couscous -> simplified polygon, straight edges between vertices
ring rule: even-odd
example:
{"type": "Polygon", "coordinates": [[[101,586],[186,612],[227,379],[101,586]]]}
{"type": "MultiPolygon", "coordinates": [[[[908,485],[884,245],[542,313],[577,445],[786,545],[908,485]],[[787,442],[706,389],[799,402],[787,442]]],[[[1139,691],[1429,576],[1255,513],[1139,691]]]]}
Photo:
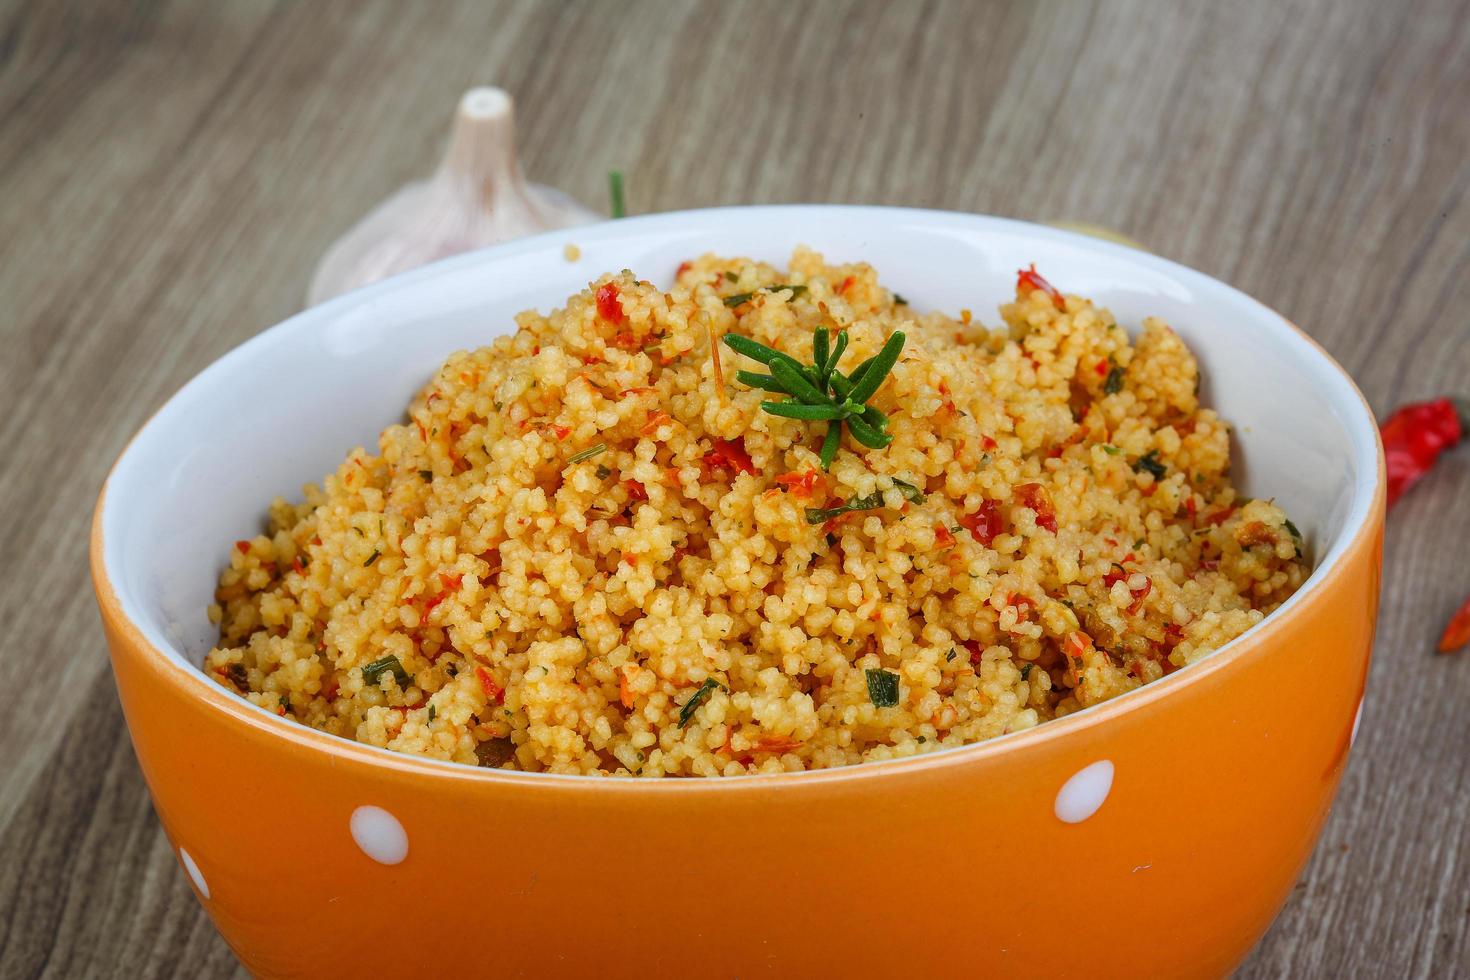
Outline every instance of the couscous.
{"type": "Polygon", "coordinates": [[[799,249],[787,269],[711,255],[683,264],[668,291],[625,272],[599,279],[552,314],[521,313],[517,331],[480,350],[452,354],[371,453],[359,448],[298,503],[275,500],[266,533],[235,543],[215,597],[221,642],[205,659],[207,674],[260,706],[326,732],[399,751],[503,769],[650,777],[793,771],[916,755],[1028,728],[1129,691],[1200,659],[1264,618],[1310,574],[1299,532],[1272,501],[1243,499],[1231,486],[1228,424],[1198,403],[1198,364],[1166,324],[1146,319],[1135,340],[1105,311],[1024,269],[995,329],[970,314],[916,313],[864,264],[834,265],[799,249]]]}

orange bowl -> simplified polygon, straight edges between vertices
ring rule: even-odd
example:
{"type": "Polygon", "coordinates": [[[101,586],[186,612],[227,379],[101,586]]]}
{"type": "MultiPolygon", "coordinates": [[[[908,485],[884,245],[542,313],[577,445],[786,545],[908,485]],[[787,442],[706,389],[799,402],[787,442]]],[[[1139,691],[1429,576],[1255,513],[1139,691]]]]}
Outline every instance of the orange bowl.
{"type": "Polygon", "coordinates": [[[771,976],[965,975],[1220,976],[1237,964],[1270,924],[1312,851],[1356,733],[1376,616],[1384,506],[1381,454],[1372,415],[1342,369],[1279,315],[1218,282],[1148,254],[1052,229],[976,216],[882,208],[784,207],[682,212],[559,232],[440,263],[309,310],[227,355],[184,388],[143,429],[118,461],[97,505],[91,567],[129,732],[161,820],[201,901],[244,965],[261,977],[437,974],[771,976]],[[255,531],[269,499],[319,475],[390,421],[445,354],[505,330],[517,309],[551,306],[609,267],[669,280],[679,259],[708,250],[781,261],[800,242],[840,260],[867,259],[919,308],[984,309],[1002,300],[1016,268],[1034,261],[1051,279],[1112,308],[1124,323],[1159,314],[1198,352],[1208,380],[1204,398],[1238,425],[1236,478],[1248,492],[1272,492],[1301,525],[1317,561],[1310,581],[1275,614],[1204,661],[1127,695],[1025,732],[920,757],[824,771],[702,780],[626,780],[484,770],[394,754],[289,723],[209,683],[197,667],[214,638],[204,612],[230,542],[255,531]],[[566,242],[581,247],[579,264],[562,257],[566,242]]]}

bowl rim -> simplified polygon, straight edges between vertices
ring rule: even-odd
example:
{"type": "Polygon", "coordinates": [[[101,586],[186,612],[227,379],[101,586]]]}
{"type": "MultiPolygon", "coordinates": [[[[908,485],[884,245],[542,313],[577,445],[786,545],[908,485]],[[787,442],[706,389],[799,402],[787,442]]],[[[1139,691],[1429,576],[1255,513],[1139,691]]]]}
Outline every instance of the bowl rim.
{"type": "Polygon", "coordinates": [[[1321,345],[1285,316],[1232,286],[1196,270],[1147,251],[1062,228],[998,216],[934,209],[873,205],[783,204],[726,206],[655,213],[549,231],[443,259],[354,290],[298,312],[226,351],[175,391],[130,438],[114,462],[98,494],[90,530],[89,567],[102,617],[137,647],[155,682],[166,683],[261,737],[282,739],[298,750],[330,756],[401,775],[521,787],[521,791],[582,789],[618,793],[721,793],[761,788],[792,791],[904,772],[909,774],[975,763],[1087,732],[1189,686],[1202,684],[1272,642],[1287,621],[1322,603],[1329,584],[1371,547],[1387,506],[1384,454],[1374,413],[1353,379],[1321,345]],[[127,465],[134,445],[185,393],[226,371],[243,352],[390,293],[413,289],[442,273],[572,241],[623,237],[624,232],[647,234],[664,226],[750,213],[777,221],[815,212],[892,221],[907,219],[930,223],[959,223],[1019,231],[1142,263],[1194,286],[1225,291],[1259,311],[1286,343],[1316,362],[1327,382],[1342,385],[1344,416],[1360,466],[1348,515],[1341,532],[1298,591],[1256,625],[1196,663],[1139,688],[1060,718],[982,741],[901,758],[871,761],[824,769],[714,777],[644,778],[491,769],[393,751],[328,733],[283,718],[215,685],[175,647],[165,650],[147,632],[114,587],[104,531],[113,477],[127,465]]]}

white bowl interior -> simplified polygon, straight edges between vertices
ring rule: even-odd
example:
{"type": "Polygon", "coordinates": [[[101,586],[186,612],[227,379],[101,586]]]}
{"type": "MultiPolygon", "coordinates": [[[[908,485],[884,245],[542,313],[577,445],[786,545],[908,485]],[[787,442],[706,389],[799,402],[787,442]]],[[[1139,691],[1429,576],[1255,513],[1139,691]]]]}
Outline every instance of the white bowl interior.
{"type": "Polygon", "coordinates": [[[719,209],[649,216],[554,232],[438,263],[309,309],[229,353],[190,382],[153,418],[120,458],[106,487],[102,518],[105,566],[125,612],[178,666],[199,665],[217,636],[204,614],[232,542],[261,531],[267,505],[276,496],[298,497],[302,484],[319,481],[356,445],[375,450],[378,431],[402,417],[408,400],[451,351],[479,346],[512,328],[512,315],[527,308],[552,309],[604,271],[627,268],[656,283],[669,284],[680,261],[706,252],[750,256],[783,265],[796,245],[810,245],[837,261],[866,260],[919,310],[969,308],[988,324],[1000,321],[995,307],[1011,298],[1017,269],[1031,263],[1064,291],[1084,295],[1111,309],[1132,332],[1145,316],[1158,316],[1173,326],[1202,360],[1204,400],[1237,426],[1235,478],[1246,494],[1276,497],[1309,541],[1320,580],[1370,510],[1377,471],[1374,421],[1353,386],[1329,359],[1274,312],[1228,286],[1147,253],[1044,227],[980,216],[891,208],[792,206],[719,209]],[[576,263],[563,256],[568,241],[582,249],[576,263]]]}

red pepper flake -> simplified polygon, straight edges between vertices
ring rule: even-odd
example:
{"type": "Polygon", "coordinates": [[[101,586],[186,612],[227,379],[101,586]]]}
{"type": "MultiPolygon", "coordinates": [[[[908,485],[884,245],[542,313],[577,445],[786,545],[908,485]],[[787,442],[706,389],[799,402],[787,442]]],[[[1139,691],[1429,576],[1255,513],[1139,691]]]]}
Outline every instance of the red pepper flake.
{"type": "Polygon", "coordinates": [[[756,739],[754,747],[757,752],[774,753],[784,753],[798,748],[805,743],[787,736],[773,735],[763,735],[756,739]]]}
{"type": "Polygon", "coordinates": [[[1144,602],[1152,591],[1152,580],[1147,580],[1142,588],[1135,590],[1130,590],[1134,598],[1127,610],[1128,615],[1136,615],[1142,608],[1144,602]]]}
{"type": "Polygon", "coordinates": [[[448,598],[449,593],[442,593],[425,601],[424,616],[426,618],[432,610],[448,598]]]}
{"type": "Polygon", "coordinates": [[[235,543],[235,547],[242,555],[249,554],[251,547],[251,543],[247,540],[237,540],[235,543]]]}
{"type": "Polygon", "coordinates": [[[619,292],[615,283],[609,282],[598,288],[595,295],[598,314],[604,319],[620,325],[626,322],[626,318],[619,300],[619,292]]]}
{"type": "Polygon", "coordinates": [[[991,437],[987,435],[982,437],[981,442],[983,448],[988,451],[995,450],[999,444],[991,437]]]}
{"type": "Polygon", "coordinates": [[[1185,509],[1191,521],[1195,520],[1197,516],[1197,504],[1194,496],[1192,493],[1185,501],[1185,509]]]}
{"type": "Polygon", "coordinates": [[[1100,377],[1105,377],[1111,372],[1111,366],[1107,360],[1101,360],[1094,366],[1094,372],[1100,377]]]}
{"type": "Polygon", "coordinates": [[[940,525],[935,528],[935,532],[936,544],[942,548],[950,548],[957,542],[952,532],[946,527],[940,525]]]}
{"type": "Polygon", "coordinates": [[[504,690],[490,673],[482,667],[476,665],[475,670],[476,677],[490,703],[499,704],[503,703],[504,695],[504,690]]]}
{"type": "Polygon", "coordinates": [[[650,414],[647,421],[640,431],[644,435],[652,435],[666,422],[671,420],[669,415],[661,411],[658,411],[650,414]]]}
{"type": "Polygon", "coordinates": [[[1065,311],[1065,302],[1061,293],[1036,271],[1034,262],[1028,269],[1018,270],[1017,289],[1018,293],[1040,290],[1050,298],[1058,310],[1065,311]]]}
{"type": "Polygon", "coordinates": [[[1464,603],[1451,618],[1438,644],[1438,652],[1446,654],[1456,652],[1470,644],[1470,597],[1464,603]]]}
{"type": "Polygon", "coordinates": [[[812,468],[802,473],[792,472],[779,475],[774,478],[776,482],[800,499],[811,499],[819,488],[824,487],[825,481],[816,469],[812,468]]]}
{"type": "Polygon", "coordinates": [[[463,573],[456,573],[452,574],[441,572],[439,575],[440,580],[446,590],[453,591],[458,590],[462,582],[463,573]]]}
{"type": "Polygon", "coordinates": [[[676,278],[680,278],[692,267],[692,263],[688,261],[684,261],[679,264],[676,269],[676,278]]]}
{"type": "Polygon", "coordinates": [[[636,480],[630,479],[626,479],[621,482],[630,499],[634,501],[644,501],[648,500],[648,494],[644,485],[636,480]]]}
{"type": "Polygon", "coordinates": [[[1106,588],[1111,589],[1113,585],[1128,578],[1129,574],[1125,569],[1116,564],[1108,573],[1104,575],[1102,581],[1106,588]]]}
{"type": "Polygon", "coordinates": [[[1052,502],[1045,488],[1037,483],[1027,483],[1016,487],[1015,492],[1021,504],[1035,512],[1037,526],[1056,534],[1058,530],[1058,524],[1052,502]]]}
{"type": "Polygon", "coordinates": [[[637,337],[628,331],[623,331],[616,334],[609,342],[613,347],[627,351],[631,351],[640,349],[641,345],[637,337]]]}
{"type": "Polygon", "coordinates": [[[1000,511],[1000,501],[986,499],[982,502],[977,512],[959,518],[960,525],[968,529],[974,538],[982,544],[988,547],[997,535],[1004,531],[1004,523],[1000,511]]]}
{"type": "Polygon", "coordinates": [[[652,387],[634,387],[621,390],[619,398],[624,398],[630,395],[640,395],[657,391],[652,387]]]}
{"type": "Polygon", "coordinates": [[[1390,508],[1411,487],[1431,469],[1441,454],[1465,438],[1466,430],[1470,425],[1470,405],[1459,405],[1447,397],[1431,401],[1406,405],[1394,412],[1381,426],[1388,481],[1388,504],[1390,508]]]}
{"type": "Polygon", "coordinates": [[[741,439],[733,440],[715,439],[711,450],[704,455],[703,462],[706,469],[710,471],[723,469],[746,474],[755,474],[755,468],[751,459],[745,448],[741,439]]]}
{"type": "Polygon", "coordinates": [[[1218,526],[1222,524],[1232,516],[1238,509],[1232,506],[1224,509],[1216,513],[1205,518],[1204,523],[1209,526],[1218,526]]]}
{"type": "Polygon", "coordinates": [[[839,294],[845,295],[854,284],[856,280],[854,275],[848,275],[842,281],[838,289],[839,294]]]}

